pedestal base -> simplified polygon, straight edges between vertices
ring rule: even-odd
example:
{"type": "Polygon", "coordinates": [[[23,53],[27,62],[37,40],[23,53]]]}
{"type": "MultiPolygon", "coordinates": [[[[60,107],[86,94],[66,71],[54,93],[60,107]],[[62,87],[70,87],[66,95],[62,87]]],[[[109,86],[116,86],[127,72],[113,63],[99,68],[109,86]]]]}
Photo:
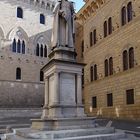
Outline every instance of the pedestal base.
{"type": "Polygon", "coordinates": [[[83,117],[85,118],[81,117],[83,118],[58,118],[54,119],[56,118],[50,119],[32,119],[32,124],[31,128],[37,130],[63,130],[74,129],[89,128],[94,128],[96,124],[95,123],[95,118],[91,117],[87,118],[89,117],[83,117]]]}

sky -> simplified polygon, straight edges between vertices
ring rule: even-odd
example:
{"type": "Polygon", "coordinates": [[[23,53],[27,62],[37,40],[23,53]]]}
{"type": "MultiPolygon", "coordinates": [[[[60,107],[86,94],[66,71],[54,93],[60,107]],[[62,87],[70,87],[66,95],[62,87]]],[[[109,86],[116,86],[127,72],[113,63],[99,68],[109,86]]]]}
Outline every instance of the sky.
{"type": "Polygon", "coordinates": [[[84,4],[83,0],[70,0],[74,2],[75,2],[76,12],[79,11],[79,10],[84,4]]]}

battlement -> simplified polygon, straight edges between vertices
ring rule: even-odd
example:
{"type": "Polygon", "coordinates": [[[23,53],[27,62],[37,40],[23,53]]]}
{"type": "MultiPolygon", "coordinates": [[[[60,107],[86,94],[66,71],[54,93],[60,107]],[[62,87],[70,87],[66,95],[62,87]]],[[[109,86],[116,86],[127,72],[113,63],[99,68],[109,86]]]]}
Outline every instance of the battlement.
{"type": "MultiPolygon", "coordinates": [[[[35,6],[39,7],[46,10],[51,10],[52,12],[54,8],[57,1],[57,0],[19,0],[21,1],[25,2],[23,3],[28,3],[35,6]]],[[[18,0],[16,0],[18,1],[20,1],[18,0]]]]}

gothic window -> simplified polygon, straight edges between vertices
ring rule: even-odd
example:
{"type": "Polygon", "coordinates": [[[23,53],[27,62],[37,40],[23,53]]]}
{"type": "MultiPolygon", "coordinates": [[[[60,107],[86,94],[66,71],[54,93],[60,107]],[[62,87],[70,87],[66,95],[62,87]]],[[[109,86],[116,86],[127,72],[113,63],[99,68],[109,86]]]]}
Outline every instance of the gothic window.
{"type": "Polygon", "coordinates": [[[22,54],[25,54],[25,43],[26,42],[22,41],[22,54]]]}
{"type": "Polygon", "coordinates": [[[121,16],[122,22],[122,26],[126,24],[126,7],[123,7],[121,11],[121,16]]]}
{"type": "Polygon", "coordinates": [[[21,68],[17,68],[16,71],[16,80],[21,80],[21,68]]]}
{"type": "Polygon", "coordinates": [[[44,57],[47,57],[47,46],[45,44],[44,51],[44,57]]]}
{"type": "Polygon", "coordinates": [[[113,58],[111,56],[109,59],[109,75],[113,75],[113,58]]]}
{"type": "Polygon", "coordinates": [[[41,43],[40,52],[40,56],[43,57],[43,45],[41,43]]]}
{"type": "Polygon", "coordinates": [[[43,8],[45,8],[45,3],[46,2],[42,1],[41,6],[43,8]]]}
{"type": "Polygon", "coordinates": [[[92,83],[93,80],[93,66],[91,66],[90,69],[90,77],[92,83]]]}
{"type": "Polygon", "coordinates": [[[95,63],[94,68],[94,80],[97,80],[97,65],[95,63]]]}
{"type": "Polygon", "coordinates": [[[42,14],[40,14],[40,24],[45,24],[45,16],[42,14]]]}
{"type": "Polygon", "coordinates": [[[133,68],[134,66],[134,50],[135,49],[131,48],[129,50],[129,68],[133,68]]]}
{"type": "Polygon", "coordinates": [[[133,13],[132,8],[132,2],[129,2],[127,6],[127,13],[128,21],[129,23],[132,19],[132,11],[133,13]]]}
{"type": "Polygon", "coordinates": [[[18,40],[17,45],[17,53],[21,53],[21,44],[20,40],[18,40]]]}
{"type": "Polygon", "coordinates": [[[94,45],[93,44],[92,37],[93,39],[93,34],[94,33],[90,32],[90,46],[94,45]]]}
{"type": "Polygon", "coordinates": [[[93,44],[96,44],[96,29],[94,29],[93,34],[93,44]]]}
{"type": "Polygon", "coordinates": [[[108,20],[108,34],[110,35],[112,32],[112,20],[111,16],[108,20]]]}
{"type": "Polygon", "coordinates": [[[15,52],[16,52],[16,39],[14,39],[12,45],[12,51],[15,52]]]}
{"type": "Polygon", "coordinates": [[[44,72],[42,71],[40,71],[40,81],[44,81],[44,72]]]}
{"type": "Polygon", "coordinates": [[[107,21],[105,21],[104,24],[104,37],[107,37],[107,21]]]}
{"type": "Polygon", "coordinates": [[[126,50],[123,52],[123,70],[127,70],[128,68],[128,54],[126,50]]]}
{"type": "Polygon", "coordinates": [[[36,49],[36,56],[39,56],[39,44],[37,44],[36,49]]]}
{"type": "Polygon", "coordinates": [[[18,7],[17,8],[17,17],[19,18],[23,18],[23,12],[22,8],[18,7]]]}
{"type": "Polygon", "coordinates": [[[108,60],[106,59],[104,63],[105,71],[105,77],[109,76],[108,75],[108,70],[109,72],[108,67],[108,60]]]}

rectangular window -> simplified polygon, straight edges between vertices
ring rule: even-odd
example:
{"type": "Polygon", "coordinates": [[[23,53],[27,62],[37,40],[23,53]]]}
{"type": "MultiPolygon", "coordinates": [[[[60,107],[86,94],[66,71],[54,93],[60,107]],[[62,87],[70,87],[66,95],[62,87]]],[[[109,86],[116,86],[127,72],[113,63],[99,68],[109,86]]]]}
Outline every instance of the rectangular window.
{"type": "Polygon", "coordinates": [[[126,90],[126,103],[129,104],[134,104],[134,89],[128,89],[130,90],[126,90]]]}
{"type": "Polygon", "coordinates": [[[97,100],[96,96],[94,97],[92,97],[92,108],[97,108],[97,100]]]}
{"type": "Polygon", "coordinates": [[[96,28],[93,32],[93,43],[95,46],[96,42],[96,28]]]}
{"type": "Polygon", "coordinates": [[[107,94],[107,105],[108,107],[113,106],[113,94],[111,93],[109,94],[107,94]]]}
{"type": "Polygon", "coordinates": [[[91,48],[93,44],[93,38],[92,40],[93,36],[92,32],[90,32],[90,44],[91,48]]]}

